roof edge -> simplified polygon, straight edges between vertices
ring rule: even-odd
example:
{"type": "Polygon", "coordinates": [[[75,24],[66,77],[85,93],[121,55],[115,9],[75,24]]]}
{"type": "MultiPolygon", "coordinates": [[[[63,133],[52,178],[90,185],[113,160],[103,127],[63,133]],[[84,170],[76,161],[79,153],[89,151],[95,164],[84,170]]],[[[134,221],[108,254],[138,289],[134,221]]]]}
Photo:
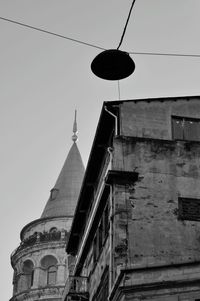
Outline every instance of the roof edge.
{"type": "Polygon", "coordinates": [[[144,101],[148,102],[157,101],[163,102],[168,100],[173,101],[186,100],[190,101],[189,100],[196,98],[199,98],[200,101],[200,95],[185,95],[187,96],[181,95],[183,96],[173,96],[157,97],[145,98],[127,99],[122,100],[106,101],[103,103],[106,105],[114,105],[121,104],[125,102],[140,102],[144,101]]]}
{"type": "MultiPolygon", "coordinates": [[[[98,176],[98,172],[102,161],[106,153],[109,146],[109,142],[110,136],[115,127],[115,121],[114,116],[104,109],[108,106],[110,111],[115,111],[117,107],[113,105],[113,102],[103,102],[102,110],[101,111],[94,138],[89,157],[86,169],[78,199],[71,228],[66,250],[69,253],[73,253],[72,249],[74,249],[74,239],[72,233],[75,231],[76,227],[80,225],[77,220],[78,213],[82,206],[87,205],[87,208],[83,209],[87,211],[89,210],[89,205],[92,199],[93,192],[93,188],[95,185],[98,176]],[[107,129],[106,133],[102,133],[102,127],[107,125],[107,129]],[[83,204],[87,194],[87,201],[88,200],[87,204],[83,204]],[[95,169],[92,167],[95,166],[95,169]]],[[[83,227],[85,227],[86,220],[84,219],[80,222],[84,224],[83,227]]],[[[80,244],[77,241],[76,245],[80,244]]]]}

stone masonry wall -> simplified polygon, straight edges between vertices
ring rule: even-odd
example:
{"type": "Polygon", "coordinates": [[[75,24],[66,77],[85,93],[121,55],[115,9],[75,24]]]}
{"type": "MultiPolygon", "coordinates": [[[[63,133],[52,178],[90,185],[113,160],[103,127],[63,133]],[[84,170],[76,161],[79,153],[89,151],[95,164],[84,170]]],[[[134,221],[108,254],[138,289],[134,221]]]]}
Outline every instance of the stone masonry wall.
{"type": "Polygon", "coordinates": [[[198,99],[194,99],[190,100],[183,99],[178,101],[166,100],[165,102],[157,101],[151,101],[127,102],[123,103],[120,107],[120,123],[121,135],[128,136],[162,139],[171,140],[172,136],[171,123],[171,116],[176,116],[196,118],[200,118],[200,103],[198,99]]]}
{"type": "Polygon", "coordinates": [[[94,263],[92,254],[93,252],[92,247],[89,253],[85,262],[85,265],[83,269],[83,275],[88,277],[89,285],[89,290],[90,300],[92,300],[92,298],[96,292],[101,281],[101,278],[106,267],[109,266],[110,256],[110,245],[109,238],[107,238],[105,243],[99,256],[97,261],[95,262],[94,263]]]}
{"type": "Polygon", "coordinates": [[[61,297],[68,274],[68,264],[67,255],[65,250],[66,244],[66,235],[65,231],[66,226],[61,217],[60,221],[59,219],[41,221],[41,223],[37,222],[35,224],[31,224],[26,230],[23,236],[24,239],[27,239],[33,233],[42,231],[50,229],[54,227],[61,232],[61,237],[57,240],[52,240],[40,241],[36,240],[32,245],[25,245],[24,247],[20,247],[12,254],[11,258],[13,267],[16,270],[14,279],[15,285],[13,301],[15,297],[19,300],[38,300],[39,296],[46,296],[46,301],[55,297],[57,300],[61,300],[61,297]],[[42,260],[47,256],[52,256],[56,261],[56,279],[53,285],[47,284],[47,270],[42,265],[42,260]],[[27,276],[23,269],[23,265],[27,260],[32,262],[33,266],[34,273],[32,286],[28,288],[27,276]]]}
{"type": "Polygon", "coordinates": [[[116,264],[120,266],[120,261],[130,267],[141,267],[159,265],[164,265],[188,262],[192,262],[200,260],[200,222],[196,221],[184,221],[179,219],[178,212],[178,197],[187,197],[200,199],[200,143],[195,143],[152,140],[137,140],[134,138],[116,138],[114,142],[114,160],[113,167],[117,170],[136,171],[139,175],[138,181],[134,185],[115,187],[114,197],[115,207],[115,228],[114,243],[116,264]]]}

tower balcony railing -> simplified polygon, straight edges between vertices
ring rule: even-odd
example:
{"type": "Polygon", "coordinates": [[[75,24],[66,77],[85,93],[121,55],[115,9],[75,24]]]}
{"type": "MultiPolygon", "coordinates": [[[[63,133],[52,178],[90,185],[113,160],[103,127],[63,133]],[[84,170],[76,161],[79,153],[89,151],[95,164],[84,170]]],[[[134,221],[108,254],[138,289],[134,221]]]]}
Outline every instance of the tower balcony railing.
{"type": "Polygon", "coordinates": [[[45,233],[44,231],[44,233],[40,233],[39,236],[39,241],[41,242],[56,241],[61,239],[61,231],[57,231],[55,232],[51,232],[47,233],[49,232],[45,233]]]}
{"type": "Polygon", "coordinates": [[[36,244],[50,242],[55,241],[66,241],[67,231],[56,231],[52,232],[38,232],[30,236],[26,239],[22,241],[17,249],[15,250],[14,251],[11,256],[13,256],[17,252],[26,248],[32,246],[36,244]]]}
{"type": "Polygon", "coordinates": [[[67,280],[64,292],[64,299],[65,301],[72,300],[76,300],[78,296],[79,298],[79,300],[89,300],[88,282],[88,278],[83,276],[79,276],[79,277],[70,275],[67,280]]]}

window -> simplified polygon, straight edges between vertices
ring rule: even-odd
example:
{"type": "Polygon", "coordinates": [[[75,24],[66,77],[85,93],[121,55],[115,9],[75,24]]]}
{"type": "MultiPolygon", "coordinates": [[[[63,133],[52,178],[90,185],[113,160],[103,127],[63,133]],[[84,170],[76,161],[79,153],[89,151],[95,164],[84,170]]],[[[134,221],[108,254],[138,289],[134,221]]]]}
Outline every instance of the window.
{"type": "Polygon", "coordinates": [[[181,117],[172,117],[172,135],[173,139],[178,140],[179,140],[200,141],[200,119],[191,118],[181,117]]]}
{"type": "Polygon", "coordinates": [[[51,266],[48,268],[47,275],[47,285],[55,285],[56,283],[56,274],[57,270],[55,266],[51,266]]]}
{"type": "Polygon", "coordinates": [[[95,294],[93,299],[91,300],[94,301],[106,301],[108,300],[109,292],[109,272],[108,267],[106,267],[101,278],[101,281],[97,290],[96,294],[95,294]]]}
{"type": "Polygon", "coordinates": [[[52,190],[51,188],[50,195],[50,200],[55,200],[59,192],[59,189],[55,188],[53,188],[52,190]]]}
{"type": "Polygon", "coordinates": [[[179,218],[183,220],[200,221],[200,199],[188,198],[179,198],[178,202],[179,208],[179,218]]]}
{"type": "Polygon", "coordinates": [[[32,261],[30,260],[26,260],[23,264],[23,269],[22,267],[24,277],[24,281],[23,285],[25,290],[28,289],[30,289],[33,284],[34,272],[34,266],[32,261]]]}
{"type": "Polygon", "coordinates": [[[44,276],[46,280],[44,284],[45,285],[54,285],[56,284],[57,266],[57,260],[54,256],[50,255],[46,255],[48,256],[43,257],[41,261],[41,267],[43,268],[44,272],[44,276]]]}
{"type": "Polygon", "coordinates": [[[97,228],[96,234],[93,243],[93,258],[95,263],[98,258],[99,254],[100,254],[105,241],[108,235],[109,227],[110,226],[109,221],[109,207],[107,203],[106,205],[101,218],[100,221],[99,225],[97,228]]]}

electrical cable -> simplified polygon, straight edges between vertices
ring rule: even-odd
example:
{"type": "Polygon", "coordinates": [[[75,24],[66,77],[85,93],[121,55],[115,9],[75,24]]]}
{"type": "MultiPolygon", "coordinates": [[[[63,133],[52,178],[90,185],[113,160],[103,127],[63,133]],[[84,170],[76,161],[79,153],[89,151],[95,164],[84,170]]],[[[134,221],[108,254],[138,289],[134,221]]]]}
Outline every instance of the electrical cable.
{"type": "MultiPolygon", "coordinates": [[[[89,43],[79,40],[62,35],[49,31],[36,27],[20,22],[9,19],[8,18],[0,17],[0,20],[3,20],[12,23],[41,32],[55,36],[61,38],[65,39],[81,44],[91,47],[103,50],[106,50],[106,48],[89,43]]],[[[186,54],[172,53],[152,52],[131,52],[127,51],[127,53],[137,55],[141,55],[160,56],[165,56],[184,57],[191,57],[196,58],[200,57],[200,54],[186,54]]],[[[125,33],[125,29],[124,27],[124,32],[121,39],[120,43],[122,42],[125,33]]],[[[134,0],[131,7],[132,8],[135,1],[136,0],[134,0]]],[[[130,15],[130,14],[131,10],[129,13],[129,17],[130,15]]],[[[117,47],[119,48],[121,44],[117,47]]],[[[127,21],[126,24],[128,24],[127,21]]]]}
{"type": "Polygon", "coordinates": [[[123,32],[118,46],[117,49],[118,50],[121,45],[123,41],[123,40],[126,30],[130,17],[133,7],[134,4],[136,0],[133,0],[131,7],[129,11],[129,12],[125,26],[123,32]]]}
{"type": "Polygon", "coordinates": [[[158,56],[166,56],[181,57],[193,57],[195,58],[200,57],[200,54],[186,54],[174,53],[170,53],[154,52],[128,52],[126,53],[138,55],[143,55],[158,56]]]}
{"type": "Polygon", "coordinates": [[[84,45],[96,48],[103,50],[105,50],[105,49],[99,46],[97,46],[93,44],[82,41],[72,38],[68,37],[52,32],[36,27],[23,23],[6,18],[2,17],[0,17],[0,19],[8,22],[12,23],[35,30],[48,34],[55,36],[72,41],[77,43],[84,44],[84,45]]]}

